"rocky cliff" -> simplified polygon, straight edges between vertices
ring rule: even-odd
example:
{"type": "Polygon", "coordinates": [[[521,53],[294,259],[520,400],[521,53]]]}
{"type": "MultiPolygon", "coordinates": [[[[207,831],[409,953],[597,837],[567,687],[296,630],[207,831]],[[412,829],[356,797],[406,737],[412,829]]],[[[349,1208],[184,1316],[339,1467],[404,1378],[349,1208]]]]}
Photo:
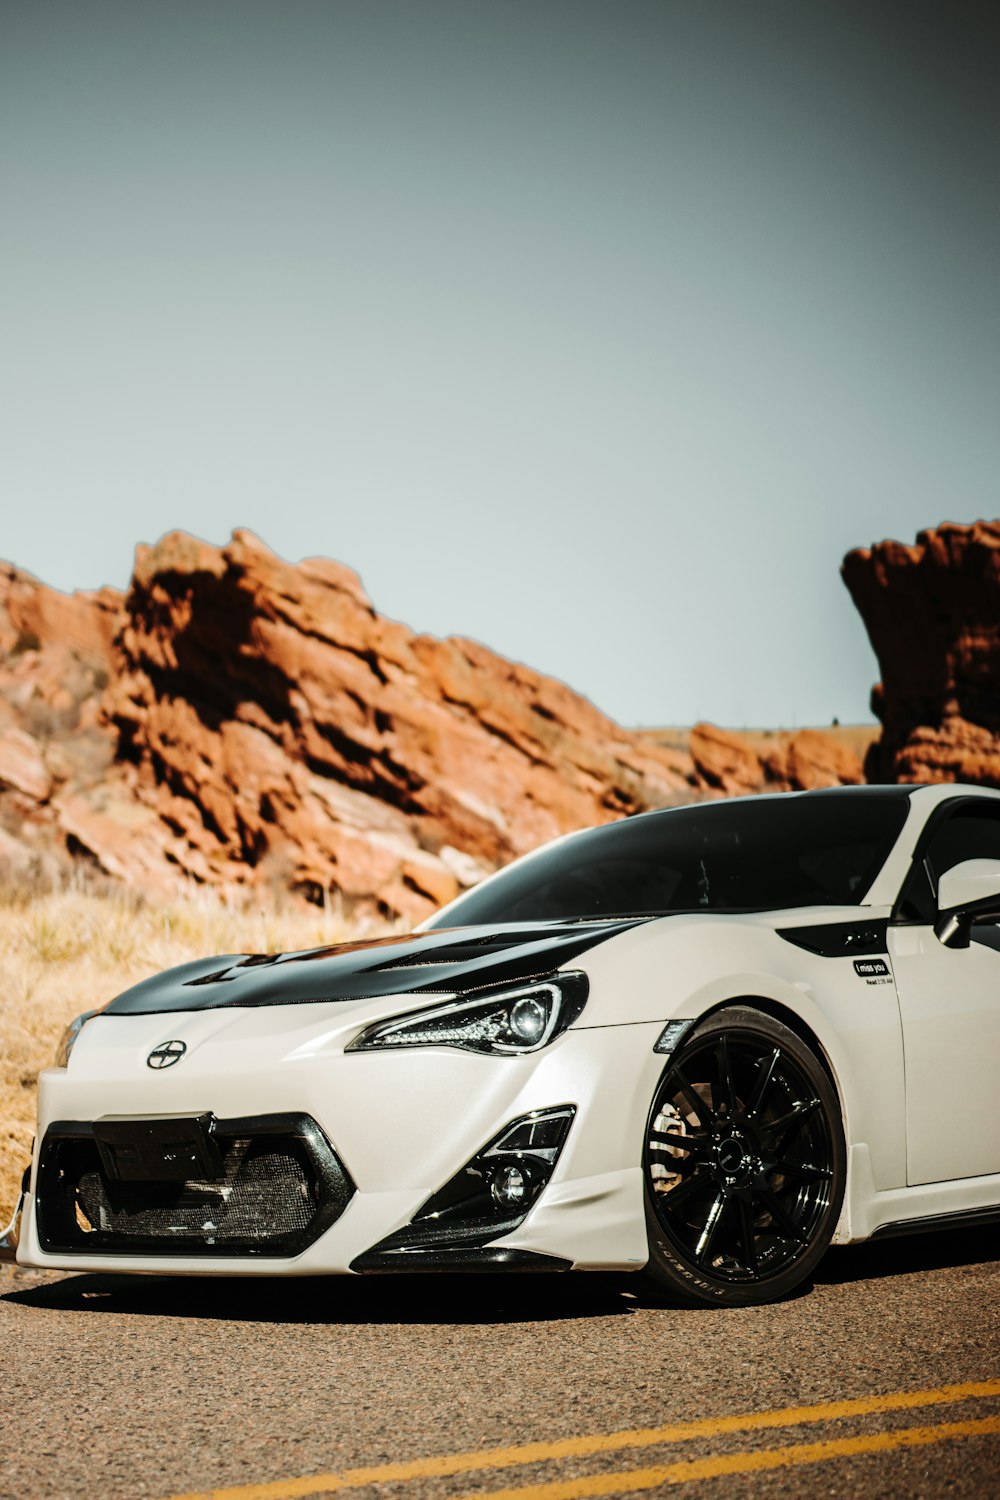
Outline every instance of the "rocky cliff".
{"type": "Polygon", "coordinates": [[[738,732],[701,722],[692,728],[687,743],[692,759],[696,785],[728,796],[791,790],[813,790],[840,785],[861,784],[864,780],[862,761],[854,749],[835,733],[806,728],[795,732],[738,732]]]}
{"type": "Polygon", "coordinates": [[[819,733],[744,737],[702,723],[679,746],[617,725],[563,684],[466,639],[424,637],[378,614],[351,570],[327,559],[286,564],[249,533],[241,530],[221,549],[177,532],[139,550],[129,590],[62,595],[12,567],[0,568],[0,869],[18,876],[72,858],[154,894],[190,881],[243,889],[276,884],[318,900],[326,893],[415,920],[498,866],[562,832],[699,796],[828,785],[861,780],[861,764],[851,750],[819,733]]]}
{"type": "Polygon", "coordinates": [[[168,827],[167,856],[201,880],[250,880],[267,865],[307,893],[333,889],[409,915],[419,915],[494,867],[562,832],[668,802],[689,789],[683,767],[671,756],[628,734],[559,682],[497,656],[471,640],[422,637],[377,613],[350,569],[321,559],[290,567],[245,531],[221,550],[176,534],[139,553],[117,643],[120,668],[103,708],[118,736],[118,763],[130,769],[137,796],[168,827]]]}
{"type": "Polygon", "coordinates": [[[115,738],[102,714],[102,699],[117,670],[113,641],[122,619],[123,595],[111,589],[68,596],[47,588],[15,567],[0,563],[0,872],[22,878],[38,865],[50,867],[59,854],[82,854],[73,834],[73,802],[86,787],[93,803],[113,794],[115,738]]]}
{"type": "Polygon", "coordinates": [[[864,621],[881,669],[881,681],[873,688],[872,707],[884,730],[869,753],[865,770],[870,781],[938,782],[962,781],[1000,787],[1000,520],[963,525],[946,524],[920,533],[913,547],[892,540],[848,554],[843,563],[843,578],[864,621]]]}

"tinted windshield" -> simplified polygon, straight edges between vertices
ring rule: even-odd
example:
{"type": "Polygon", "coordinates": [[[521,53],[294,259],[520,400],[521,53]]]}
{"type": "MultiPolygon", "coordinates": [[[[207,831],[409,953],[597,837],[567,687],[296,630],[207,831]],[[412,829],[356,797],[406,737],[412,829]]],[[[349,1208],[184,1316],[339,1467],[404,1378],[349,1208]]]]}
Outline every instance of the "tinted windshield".
{"type": "Polygon", "coordinates": [[[818,904],[860,904],[895,843],[908,811],[905,795],[831,793],[720,802],[643,815],[575,835],[511,865],[485,886],[471,890],[430,927],[688,910],[764,910],[818,904]]]}

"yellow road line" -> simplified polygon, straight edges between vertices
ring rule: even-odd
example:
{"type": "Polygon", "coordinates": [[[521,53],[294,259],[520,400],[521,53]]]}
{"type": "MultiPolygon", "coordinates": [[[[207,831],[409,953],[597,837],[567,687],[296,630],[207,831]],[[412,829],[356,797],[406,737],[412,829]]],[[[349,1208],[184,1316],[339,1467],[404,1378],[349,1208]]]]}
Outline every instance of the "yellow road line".
{"type": "Polygon", "coordinates": [[[995,1396],[1000,1396],[1000,1379],[993,1379],[760,1412],[688,1421],[656,1428],[634,1429],[417,1459],[262,1483],[240,1485],[174,1495],[168,1500],[293,1500],[381,1483],[445,1477],[482,1469],[496,1469],[735,1433],[837,1420],[995,1396]]]}
{"type": "Polygon", "coordinates": [[[664,1485],[822,1462],[834,1459],[930,1445],[969,1437],[1000,1433],[1000,1415],[985,1418],[884,1432],[876,1434],[677,1462],[660,1466],[489,1491],[479,1491],[463,1496],[459,1500],[590,1500],[595,1497],[634,1493],[664,1485]]]}

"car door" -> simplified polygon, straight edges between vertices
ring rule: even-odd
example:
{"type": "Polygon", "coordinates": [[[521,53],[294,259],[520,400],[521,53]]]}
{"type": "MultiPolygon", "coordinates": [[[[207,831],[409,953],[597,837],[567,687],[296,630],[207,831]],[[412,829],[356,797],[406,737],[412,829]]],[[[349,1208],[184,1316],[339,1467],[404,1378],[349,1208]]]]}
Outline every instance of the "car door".
{"type": "Polygon", "coordinates": [[[1000,928],[994,925],[974,927],[969,948],[946,948],[934,934],[937,884],[944,871],[969,858],[1000,859],[1000,801],[964,797],[947,804],[929,826],[889,930],[889,948],[901,1012],[905,1067],[908,1184],[916,1185],[1000,1172],[1000,928]]]}

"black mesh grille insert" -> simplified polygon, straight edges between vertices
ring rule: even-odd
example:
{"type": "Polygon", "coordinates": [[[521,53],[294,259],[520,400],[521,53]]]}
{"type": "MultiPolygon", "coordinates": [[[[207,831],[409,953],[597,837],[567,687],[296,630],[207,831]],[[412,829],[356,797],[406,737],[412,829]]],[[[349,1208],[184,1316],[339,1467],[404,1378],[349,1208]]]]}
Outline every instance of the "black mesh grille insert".
{"type": "Polygon", "coordinates": [[[210,1122],[213,1150],[217,1149],[218,1171],[212,1178],[122,1180],[95,1139],[93,1124],[63,1121],[48,1130],[41,1151],[37,1205],[39,1235],[43,1249],[74,1252],[170,1255],[249,1255],[288,1256],[298,1254],[338,1219],[354,1192],[353,1183],[315,1121],[305,1114],[210,1122]]]}

